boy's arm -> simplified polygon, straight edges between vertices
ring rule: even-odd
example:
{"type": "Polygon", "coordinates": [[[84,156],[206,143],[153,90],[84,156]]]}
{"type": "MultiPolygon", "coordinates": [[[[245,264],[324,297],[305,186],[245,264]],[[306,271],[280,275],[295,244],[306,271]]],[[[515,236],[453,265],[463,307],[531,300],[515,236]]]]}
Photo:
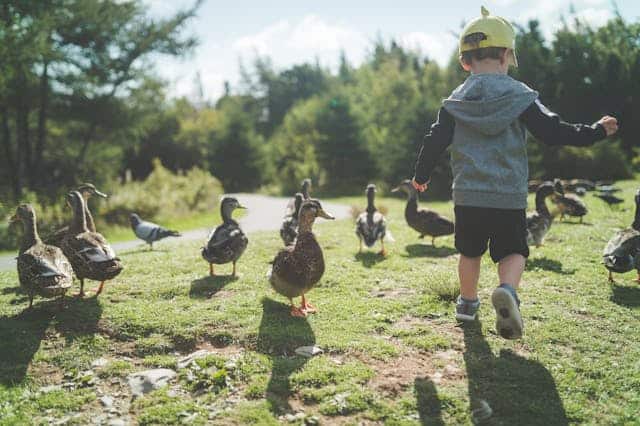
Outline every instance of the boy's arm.
{"type": "Polygon", "coordinates": [[[520,119],[525,125],[528,131],[537,139],[548,145],[559,145],[588,146],[606,137],[607,133],[603,125],[599,121],[591,125],[579,124],[573,124],[562,121],[558,115],[552,112],[537,100],[521,114],[520,119]]]}
{"type": "Polygon", "coordinates": [[[419,184],[424,184],[428,182],[431,174],[439,158],[452,141],[455,125],[455,118],[442,107],[441,107],[438,113],[438,118],[432,125],[429,132],[424,138],[422,147],[419,153],[415,166],[414,180],[419,184]]]}

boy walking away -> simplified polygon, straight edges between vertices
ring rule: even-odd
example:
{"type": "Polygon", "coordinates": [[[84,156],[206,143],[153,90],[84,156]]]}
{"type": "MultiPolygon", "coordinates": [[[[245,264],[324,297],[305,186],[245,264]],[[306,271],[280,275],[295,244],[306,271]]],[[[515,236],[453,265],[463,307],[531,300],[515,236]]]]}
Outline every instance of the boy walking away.
{"type": "Polygon", "coordinates": [[[413,185],[419,192],[426,190],[432,170],[443,151],[450,146],[453,177],[453,199],[455,206],[455,246],[461,254],[458,269],[461,291],[456,306],[456,319],[464,321],[475,320],[480,305],[477,289],[480,271],[481,257],[489,247],[491,258],[498,266],[500,285],[492,293],[492,302],[497,314],[496,328],[501,336],[508,339],[521,338],[523,328],[517,291],[529,252],[526,239],[526,221],[528,166],[525,138],[525,128],[536,138],[550,145],[588,146],[617,132],[617,120],[606,115],[592,125],[566,123],[540,103],[537,92],[507,75],[509,65],[517,66],[515,51],[515,30],[505,19],[492,15],[482,6],[482,16],[470,22],[464,29],[460,37],[459,48],[461,66],[471,75],[443,103],[436,121],[425,138],[416,164],[413,185]]]}

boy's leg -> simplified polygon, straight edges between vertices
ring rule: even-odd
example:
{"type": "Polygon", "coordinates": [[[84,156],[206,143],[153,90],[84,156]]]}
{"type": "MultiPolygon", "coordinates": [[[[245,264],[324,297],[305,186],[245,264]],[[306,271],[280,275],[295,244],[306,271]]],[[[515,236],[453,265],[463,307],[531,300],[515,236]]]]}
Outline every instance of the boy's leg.
{"type": "Polygon", "coordinates": [[[487,250],[488,237],[486,227],[482,226],[483,217],[486,213],[486,209],[456,206],[455,210],[456,222],[455,243],[457,250],[461,253],[458,266],[458,272],[460,283],[460,295],[456,304],[456,319],[463,321],[475,321],[480,304],[477,289],[480,272],[481,255],[487,250]]]}
{"type": "Polygon", "coordinates": [[[492,302],[496,311],[496,329],[502,337],[509,339],[516,339],[522,337],[523,323],[519,307],[520,303],[516,290],[520,283],[526,260],[529,254],[529,250],[526,241],[526,218],[524,210],[502,210],[497,215],[496,229],[491,239],[490,247],[492,259],[498,263],[498,272],[501,284],[494,291],[492,295],[492,302]]]}

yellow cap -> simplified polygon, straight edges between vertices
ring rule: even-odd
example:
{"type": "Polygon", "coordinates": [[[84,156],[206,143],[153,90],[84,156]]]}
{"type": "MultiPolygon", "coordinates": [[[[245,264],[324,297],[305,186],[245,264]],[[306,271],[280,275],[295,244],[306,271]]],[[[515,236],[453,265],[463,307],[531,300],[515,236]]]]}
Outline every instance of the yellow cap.
{"type": "Polygon", "coordinates": [[[512,64],[517,67],[517,60],[515,56],[515,31],[512,25],[508,21],[501,17],[490,15],[489,11],[483,6],[481,6],[481,17],[475,19],[465,26],[460,36],[459,45],[459,52],[461,53],[480,48],[495,47],[499,47],[511,49],[513,53],[512,58],[512,64]],[[485,37],[476,43],[464,43],[464,38],[470,34],[482,33],[485,37]]]}

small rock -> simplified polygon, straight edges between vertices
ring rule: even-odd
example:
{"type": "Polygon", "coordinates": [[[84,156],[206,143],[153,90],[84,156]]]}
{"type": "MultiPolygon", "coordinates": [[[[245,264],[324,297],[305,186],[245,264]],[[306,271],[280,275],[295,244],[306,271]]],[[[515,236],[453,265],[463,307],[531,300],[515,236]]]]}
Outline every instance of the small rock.
{"type": "Polygon", "coordinates": [[[63,377],[66,379],[73,379],[75,376],[75,374],[71,372],[65,372],[63,377]]]}
{"type": "Polygon", "coordinates": [[[303,420],[305,417],[305,413],[303,412],[299,412],[295,414],[294,418],[297,420],[303,420]]]}
{"type": "Polygon", "coordinates": [[[287,414],[284,416],[284,420],[290,423],[292,423],[296,421],[296,417],[292,414],[287,414]]]}
{"type": "Polygon", "coordinates": [[[75,383],[73,382],[66,382],[62,384],[62,387],[66,389],[71,389],[75,388],[75,383]]]}
{"type": "Polygon", "coordinates": [[[193,363],[197,359],[202,358],[212,353],[212,352],[203,349],[192,353],[178,360],[177,365],[178,369],[182,369],[187,367],[193,363]]]}
{"type": "Polygon", "coordinates": [[[232,371],[236,369],[237,365],[236,361],[234,360],[229,360],[224,364],[224,368],[228,371],[232,371]]]}
{"type": "Polygon", "coordinates": [[[99,368],[103,367],[107,365],[109,361],[107,359],[103,358],[99,358],[95,360],[94,360],[91,365],[92,368],[99,368]]]}
{"type": "Polygon", "coordinates": [[[108,426],[127,426],[127,424],[124,420],[120,419],[113,419],[109,421],[108,426]]]}
{"type": "Polygon", "coordinates": [[[309,358],[323,353],[324,351],[320,348],[316,346],[301,346],[303,347],[298,347],[295,351],[296,354],[304,357],[308,357],[309,358]]]}
{"type": "Polygon", "coordinates": [[[319,417],[314,415],[314,416],[307,417],[304,421],[304,424],[307,426],[316,426],[320,424],[320,420],[319,417]]]}
{"type": "Polygon", "coordinates": [[[99,400],[101,404],[105,407],[112,407],[114,403],[114,399],[112,397],[108,396],[104,395],[106,396],[102,396],[99,400]]]}
{"type": "Polygon", "coordinates": [[[176,372],[170,369],[153,369],[132,374],[128,376],[128,382],[134,397],[140,396],[165,385],[176,376],[176,372]]]}
{"type": "Polygon", "coordinates": [[[55,391],[62,390],[63,387],[60,385],[50,385],[48,386],[40,387],[39,392],[43,393],[47,393],[55,391]]]}

